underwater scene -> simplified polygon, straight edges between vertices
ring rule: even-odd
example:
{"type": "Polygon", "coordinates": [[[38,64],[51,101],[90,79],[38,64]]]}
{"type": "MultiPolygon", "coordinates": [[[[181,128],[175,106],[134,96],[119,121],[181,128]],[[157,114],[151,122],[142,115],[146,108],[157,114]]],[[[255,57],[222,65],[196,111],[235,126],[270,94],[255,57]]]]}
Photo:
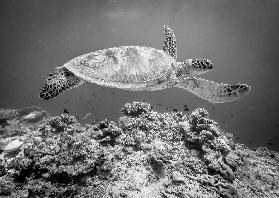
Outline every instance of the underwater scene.
{"type": "Polygon", "coordinates": [[[158,198],[229,198],[256,197],[279,198],[279,93],[279,66],[278,62],[279,46],[279,1],[274,0],[82,0],[2,0],[0,4],[1,71],[0,76],[0,197],[31,197],[158,198]]]}

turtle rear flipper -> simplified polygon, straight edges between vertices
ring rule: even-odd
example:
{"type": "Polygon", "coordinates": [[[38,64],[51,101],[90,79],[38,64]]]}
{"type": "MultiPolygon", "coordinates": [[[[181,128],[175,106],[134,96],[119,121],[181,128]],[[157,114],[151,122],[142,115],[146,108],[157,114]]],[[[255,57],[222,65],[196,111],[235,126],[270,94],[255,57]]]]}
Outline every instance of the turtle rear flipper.
{"type": "Polygon", "coordinates": [[[47,81],[45,85],[39,94],[39,97],[45,100],[48,100],[56,97],[61,93],[65,91],[76,87],[84,83],[84,80],[76,76],[71,72],[68,70],[64,68],[62,68],[52,73],[50,73],[49,76],[46,81],[47,81]]]}
{"type": "Polygon", "coordinates": [[[245,95],[250,91],[251,87],[245,84],[237,84],[233,85],[223,84],[224,83],[219,84],[215,82],[199,78],[191,77],[185,77],[187,78],[180,79],[177,84],[176,87],[182,88],[187,90],[201,98],[208,101],[212,103],[221,103],[230,102],[238,99],[245,95]]]}

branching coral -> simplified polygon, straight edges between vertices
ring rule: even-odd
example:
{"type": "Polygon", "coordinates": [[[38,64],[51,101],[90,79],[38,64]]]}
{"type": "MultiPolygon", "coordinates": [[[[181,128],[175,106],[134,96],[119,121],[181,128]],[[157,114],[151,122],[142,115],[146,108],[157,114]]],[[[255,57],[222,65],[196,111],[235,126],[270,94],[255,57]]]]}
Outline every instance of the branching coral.
{"type": "Polygon", "coordinates": [[[182,136],[178,123],[184,119],[181,116],[180,112],[176,113],[166,114],[160,114],[156,112],[152,111],[150,105],[142,102],[134,102],[131,104],[126,104],[122,110],[123,114],[119,121],[120,129],[122,127],[123,133],[118,140],[119,143],[126,145],[133,146],[138,149],[148,148],[153,141],[159,139],[163,140],[171,144],[181,140],[182,136]]]}
{"type": "Polygon", "coordinates": [[[3,176],[5,177],[0,177],[0,195],[7,196],[11,194],[11,192],[13,192],[16,186],[12,180],[13,179],[3,176]]]}
{"type": "Polygon", "coordinates": [[[201,153],[201,158],[206,164],[208,168],[209,172],[215,172],[220,173],[226,180],[233,181],[235,177],[233,171],[230,166],[231,165],[226,163],[225,158],[230,152],[232,149],[232,141],[225,136],[219,129],[217,123],[209,119],[209,115],[207,111],[199,108],[195,110],[190,114],[189,119],[189,126],[181,125],[184,132],[184,138],[186,145],[191,149],[198,149],[201,153]]]}
{"type": "Polygon", "coordinates": [[[117,127],[116,123],[112,121],[111,121],[106,120],[102,121],[96,125],[87,125],[87,130],[91,132],[90,133],[91,137],[99,141],[103,146],[110,144],[108,145],[114,146],[115,144],[116,139],[120,134],[121,136],[122,130],[118,127],[117,127]]]}
{"type": "Polygon", "coordinates": [[[60,116],[58,116],[50,118],[47,121],[47,125],[49,125],[50,126],[52,131],[55,132],[61,132],[66,130],[70,127],[77,123],[77,121],[75,117],[69,114],[63,114],[60,116]]]}
{"type": "Polygon", "coordinates": [[[36,177],[42,177],[47,180],[54,182],[65,183],[69,183],[78,178],[84,174],[88,174],[94,171],[94,168],[97,162],[98,164],[99,151],[100,153],[99,144],[95,141],[87,138],[81,134],[73,135],[75,136],[69,135],[65,132],[63,132],[54,138],[48,138],[36,143],[32,142],[27,145],[23,150],[23,154],[11,161],[9,168],[14,170],[19,173],[15,178],[23,182],[26,177],[32,177],[35,173],[36,177]]]}
{"type": "MultiPolygon", "coordinates": [[[[47,120],[45,126],[40,128],[41,136],[34,137],[25,144],[20,153],[3,168],[10,171],[9,178],[13,180],[16,183],[27,183],[22,190],[28,189],[31,194],[38,195],[42,193],[46,195],[53,193],[54,186],[68,185],[66,192],[70,193],[69,188],[73,188],[73,195],[77,190],[72,185],[86,183],[86,178],[95,175],[102,174],[106,171],[109,171],[108,163],[103,156],[107,151],[100,147],[101,140],[99,141],[92,139],[89,132],[84,130],[81,132],[76,120],[72,115],[63,114],[60,116],[54,117],[47,120]],[[40,184],[32,185],[33,179],[31,178],[36,178],[36,180],[40,180],[40,184]],[[40,187],[44,186],[44,192],[41,192],[40,187]],[[52,136],[49,132],[53,132],[52,136]],[[49,134],[48,138],[45,134],[49,134]]],[[[103,130],[105,135],[109,137],[110,133],[115,139],[115,133],[112,126],[104,122],[95,127],[99,130],[103,130]]],[[[58,188],[55,194],[60,191],[65,191],[65,188],[58,188]]],[[[115,132],[121,130],[115,126],[115,132]]],[[[7,190],[1,194],[7,194],[7,190]]]]}
{"type": "Polygon", "coordinates": [[[128,116],[132,116],[136,117],[142,115],[140,114],[151,112],[152,108],[152,106],[150,104],[142,102],[133,102],[132,104],[128,103],[124,105],[125,106],[121,109],[121,113],[124,115],[128,116]]]}

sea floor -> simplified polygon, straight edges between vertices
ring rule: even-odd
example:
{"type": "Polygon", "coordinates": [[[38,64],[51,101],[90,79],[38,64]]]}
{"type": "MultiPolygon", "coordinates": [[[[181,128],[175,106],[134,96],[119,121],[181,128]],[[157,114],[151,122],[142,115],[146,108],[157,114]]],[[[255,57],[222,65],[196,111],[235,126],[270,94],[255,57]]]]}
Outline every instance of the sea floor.
{"type": "Polygon", "coordinates": [[[246,146],[235,142],[232,134],[223,132],[218,123],[210,119],[209,113],[201,107],[187,114],[178,111],[169,113],[159,113],[153,110],[150,104],[142,102],[127,103],[120,111],[122,115],[117,123],[107,120],[96,123],[80,124],[78,120],[72,115],[65,113],[58,116],[52,116],[46,111],[37,107],[30,107],[17,110],[13,109],[0,109],[0,197],[107,197],[114,198],[118,197],[135,198],[142,197],[146,198],[207,197],[268,197],[272,198],[279,197],[279,154],[264,147],[251,150],[246,146]]]}

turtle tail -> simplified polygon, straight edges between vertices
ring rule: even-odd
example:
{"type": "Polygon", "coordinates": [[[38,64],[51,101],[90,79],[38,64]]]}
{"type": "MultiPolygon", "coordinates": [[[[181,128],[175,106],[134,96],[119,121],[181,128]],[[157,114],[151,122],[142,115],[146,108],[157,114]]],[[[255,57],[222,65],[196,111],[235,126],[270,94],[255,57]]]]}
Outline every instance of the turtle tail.
{"type": "Polygon", "coordinates": [[[76,87],[84,83],[84,80],[76,76],[71,72],[65,68],[62,68],[57,70],[53,73],[50,73],[48,78],[47,78],[45,86],[44,86],[38,96],[44,100],[48,100],[56,97],[61,93],[76,87]]]}

